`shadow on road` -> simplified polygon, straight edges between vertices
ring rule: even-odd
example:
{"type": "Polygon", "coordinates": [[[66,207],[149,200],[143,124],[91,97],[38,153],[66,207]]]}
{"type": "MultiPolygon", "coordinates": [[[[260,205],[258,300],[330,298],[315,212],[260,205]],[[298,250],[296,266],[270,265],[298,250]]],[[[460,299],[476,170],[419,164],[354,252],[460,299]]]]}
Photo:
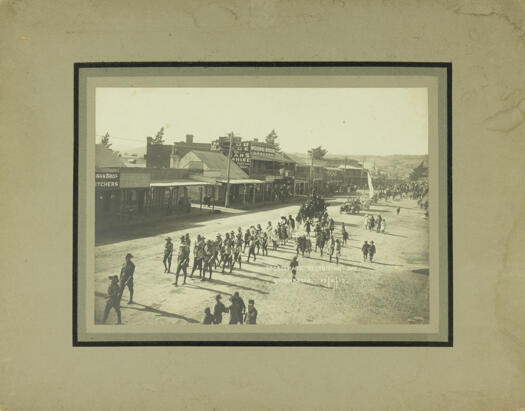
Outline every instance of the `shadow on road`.
{"type": "Polygon", "coordinates": [[[429,269],[427,268],[423,269],[420,269],[412,270],[413,273],[425,275],[427,275],[428,277],[429,273],[429,269]]]}
{"type": "Polygon", "coordinates": [[[301,283],[310,286],[322,288],[327,289],[334,289],[331,287],[326,286],[319,284],[313,284],[308,282],[302,281],[299,282],[301,283]]]}
{"type": "Polygon", "coordinates": [[[127,305],[121,306],[121,310],[124,309],[128,309],[140,311],[144,311],[154,313],[165,317],[181,319],[186,321],[190,323],[200,323],[200,321],[181,315],[161,310],[156,309],[150,306],[138,303],[135,302],[133,305],[127,305]],[[144,308],[139,308],[135,306],[143,307],[144,308]]]}
{"type": "Polygon", "coordinates": [[[270,294],[266,291],[265,291],[249,287],[239,285],[220,280],[214,279],[212,277],[211,283],[228,286],[235,288],[241,289],[243,290],[256,292],[262,294],[270,294]]]}
{"type": "MultiPolygon", "coordinates": [[[[212,292],[216,294],[218,294],[232,296],[233,294],[220,290],[218,290],[201,286],[202,285],[198,285],[188,284],[187,287],[197,289],[199,289],[212,292]]],[[[205,280],[208,281],[210,280],[205,280]]]]}
{"type": "Polygon", "coordinates": [[[398,267],[402,265],[391,264],[378,262],[376,262],[378,261],[373,261],[373,264],[377,264],[387,266],[393,266],[398,267]]]}
{"type": "Polygon", "coordinates": [[[405,238],[409,238],[406,236],[397,234],[389,233],[383,233],[381,234],[392,236],[400,237],[405,238]]]}
{"type": "MultiPolygon", "coordinates": [[[[237,274],[234,272],[230,273],[228,273],[228,275],[245,279],[250,280],[254,280],[268,283],[275,284],[275,282],[271,280],[262,279],[250,276],[239,274],[237,274]]],[[[256,274],[258,274],[257,272],[256,274]]]]}

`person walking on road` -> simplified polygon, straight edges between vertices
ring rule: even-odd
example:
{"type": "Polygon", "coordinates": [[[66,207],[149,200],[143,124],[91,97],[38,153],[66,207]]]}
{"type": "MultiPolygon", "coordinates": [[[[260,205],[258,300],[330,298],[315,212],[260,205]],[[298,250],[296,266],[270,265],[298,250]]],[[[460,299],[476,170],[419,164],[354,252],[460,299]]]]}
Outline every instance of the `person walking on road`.
{"type": "Polygon", "coordinates": [[[377,219],[376,222],[377,220],[377,225],[376,232],[379,233],[381,229],[382,219],[381,215],[378,215],[377,219]]]}
{"type": "Polygon", "coordinates": [[[244,235],[244,244],[243,253],[245,252],[246,248],[249,244],[251,238],[251,234],[249,229],[247,229],[244,235]]]}
{"type": "Polygon", "coordinates": [[[109,277],[111,283],[107,291],[107,301],[106,306],[104,312],[103,322],[106,323],[109,313],[112,307],[116,311],[118,322],[118,324],[121,324],[120,297],[121,298],[120,292],[120,288],[118,282],[119,280],[117,274],[109,277]]]}
{"type": "Polygon", "coordinates": [[[230,315],[230,319],[229,324],[239,324],[237,323],[243,324],[244,317],[246,308],[245,304],[242,298],[240,297],[239,292],[235,292],[231,299],[231,304],[229,308],[230,315]]]}
{"type": "Polygon", "coordinates": [[[348,231],[347,233],[346,228],[344,222],[342,225],[342,232],[343,244],[345,247],[349,236],[348,231]]]}
{"type": "Polygon", "coordinates": [[[202,274],[201,281],[205,281],[206,272],[209,271],[209,280],[211,280],[212,276],[212,271],[215,257],[213,243],[211,240],[208,240],[205,247],[204,246],[203,255],[203,270],[202,274]]]}
{"type": "Polygon", "coordinates": [[[170,273],[171,265],[173,250],[173,244],[171,240],[171,237],[167,237],[164,251],[164,255],[163,262],[165,269],[164,273],[170,273]]]}
{"type": "Polygon", "coordinates": [[[369,249],[369,245],[367,241],[365,241],[362,247],[363,259],[363,261],[367,261],[369,249]]]}
{"type": "Polygon", "coordinates": [[[397,209],[397,215],[401,214],[400,213],[401,208],[398,206],[397,209]]]}
{"type": "Polygon", "coordinates": [[[335,251],[335,241],[333,236],[331,239],[331,240],[329,248],[329,262],[331,263],[333,255],[334,255],[335,251]]]}
{"type": "Polygon", "coordinates": [[[174,285],[178,287],[178,280],[180,271],[182,270],[184,274],[183,284],[186,284],[187,270],[189,263],[189,246],[187,245],[184,237],[181,237],[181,243],[179,249],[178,260],[178,264],[176,272],[176,279],[174,285]]]}
{"type": "Polygon", "coordinates": [[[369,253],[369,258],[370,262],[373,262],[374,255],[376,254],[376,247],[374,243],[374,241],[371,241],[369,246],[368,255],[369,253]]]}
{"type": "Polygon", "coordinates": [[[204,311],[205,315],[204,320],[203,318],[202,324],[205,324],[210,325],[208,324],[213,324],[214,317],[213,316],[211,313],[211,311],[210,307],[206,307],[204,311]]]}
{"type": "Polygon", "coordinates": [[[222,322],[222,314],[228,312],[228,310],[225,305],[221,302],[222,297],[219,293],[216,297],[216,303],[214,307],[213,320],[214,318],[214,324],[221,324],[222,322]]]}
{"type": "Polygon", "coordinates": [[[249,263],[250,260],[250,256],[254,255],[253,256],[254,261],[256,261],[256,256],[255,251],[256,245],[255,238],[252,237],[250,240],[249,247],[249,249],[247,261],[249,263]]]}
{"type": "Polygon", "coordinates": [[[120,275],[120,299],[126,286],[128,288],[130,295],[129,299],[128,304],[133,304],[134,284],[133,279],[135,269],[135,265],[131,260],[134,256],[128,252],[125,258],[125,262],[121,270],[120,275]]]}
{"type": "Polygon", "coordinates": [[[297,258],[297,256],[293,256],[293,257],[290,263],[290,267],[292,274],[292,282],[295,281],[296,281],[297,268],[299,264],[297,258]]]}
{"type": "Polygon", "coordinates": [[[338,238],[336,241],[336,247],[335,245],[336,251],[335,249],[336,255],[336,265],[340,264],[339,263],[339,259],[341,255],[341,242],[338,238]]]}
{"type": "Polygon", "coordinates": [[[254,300],[250,298],[248,308],[245,315],[245,323],[248,324],[256,324],[257,316],[258,312],[254,305],[254,300]]]}
{"type": "Polygon", "coordinates": [[[203,265],[204,245],[205,247],[204,238],[199,235],[198,234],[197,239],[197,240],[194,246],[194,250],[193,253],[194,257],[192,271],[190,277],[191,278],[193,278],[193,275],[196,269],[199,269],[199,277],[203,278],[202,277],[203,265]]]}

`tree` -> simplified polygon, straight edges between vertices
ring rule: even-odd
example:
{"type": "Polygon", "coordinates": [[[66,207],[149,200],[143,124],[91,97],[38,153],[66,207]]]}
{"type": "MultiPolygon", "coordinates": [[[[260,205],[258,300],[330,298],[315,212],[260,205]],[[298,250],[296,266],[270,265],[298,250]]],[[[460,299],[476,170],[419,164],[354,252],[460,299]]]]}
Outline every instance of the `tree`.
{"type": "Polygon", "coordinates": [[[327,154],[327,150],[322,148],[322,146],[318,146],[318,147],[308,150],[308,155],[314,159],[315,160],[320,160],[327,154]]]}
{"type": "Polygon", "coordinates": [[[107,131],[104,136],[103,136],[101,140],[101,144],[102,144],[104,148],[110,149],[111,145],[112,145],[109,141],[109,134],[107,131]]]}
{"type": "Polygon", "coordinates": [[[279,152],[280,150],[279,143],[276,142],[276,140],[278,137],[278,136],[275,131],[275,129],[272,129],[272,130],[265,138],[266,143],[271,144],[275,147],[276,151],[279,152]]]}
{"type": "Polygon", "coordinates": [[[157,133],[155,137],[156,138],[153,138],[152,144],[159,144],[159,145],[164,143],[164,138],[163,140],[164,132],[164,127],[162,127],[157,133]]]}
{"type": "Polygon", "coordinates": [[[410,180],[415,181],[429,177],[428,176],[428,167],[425,167],[424,162],[425,161],[421,161],[421,162],[417,167],[413,169],[410,175],[410,180]]]}

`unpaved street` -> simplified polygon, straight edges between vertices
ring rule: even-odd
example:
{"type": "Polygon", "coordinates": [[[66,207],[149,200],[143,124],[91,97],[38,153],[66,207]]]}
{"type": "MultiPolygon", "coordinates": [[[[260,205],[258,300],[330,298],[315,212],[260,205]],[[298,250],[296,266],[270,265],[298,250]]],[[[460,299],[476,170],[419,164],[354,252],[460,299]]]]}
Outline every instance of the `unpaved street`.
{"type": "MultiPolygon", "coordinates": [[[[248,249],[244,255],[241,271],[237,265],[232,274],[214,272],[211,281],[200,281],[197,273],[183,286],[179,277],[179,287],[174,287],[174,274],[165,274],[162,262],[165,236],[172,236],[175,247],[172,270],[176,270],[176,254],[180,236],[189,232],[192,242],[192,250],[197,233],[214,240],[216,234],[260,224],[264,228],[269,220],[274,224],[281,216],[296,215],[300,206],[295,205],[262,211],[252,211],[213,216],[195,221],[184,221],[184,216],[178,221],[164,224],[159,223],[147,228],[126,229],[123,233],[99,235],[97,239],[95,285],[96,322],[102,320],[109,275],[119,274],[126,252],[132,252],[136,266],[134,304],[128,305],[128,290],[124,292],[121,304],[123,324],[139,324],[162,327],[169,324],[202,322],[204,307],[213,307],[217,293],[222,294],[224,303],[228,306],[230,296],[237,290],[247,305],[249,299],[255,299],[259,324],[404,324],[428,321],[428,224],[423,212],[413,200],[380,202],[369,211],[387,219],[386,234],[363,230],[363,215],[339,214],[342,198],[329,200],[328,214],[336,220],[336,237],[341,238],[340,224],[344,222],[351,237],[343,249],[340,264],[329,263],[327,254],[322,259],[319,253],[312,252],[311,257],[299,257],[298,282],[291,283],[289,263],[295,252],[295,244],[290,243],[274,252],[269,246],[269,257],[258,256],[256,262],[245,263],[248,249]],[[361,247],[364,240],[374,240],[378,252],[373,263],[362,261],[361,247]],[[402,208],[400,214],[395,213],[398,206],[402,208]]],[[[107,323],[116,323],[116,315],[112,310],[107,323]]],[[[229,322],[227,313],[223,322],[229,322]]]]}

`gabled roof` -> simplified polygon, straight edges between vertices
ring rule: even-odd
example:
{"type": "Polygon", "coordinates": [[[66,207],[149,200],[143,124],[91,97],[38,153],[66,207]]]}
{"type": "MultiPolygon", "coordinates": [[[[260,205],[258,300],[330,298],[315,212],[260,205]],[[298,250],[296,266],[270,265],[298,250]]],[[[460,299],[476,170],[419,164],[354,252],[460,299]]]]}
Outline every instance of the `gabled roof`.
{"type": "Polygon", "coordinates": [[[95,164],[96,168],[119,167],[127,167],[126,162],[119,158],[117,154],[110,149],[106,148],[101,144],[95,144],[95,164]]]}
{"type": "MultiPolygon", "coordinates": [[[[221,178],[227,178],[228,158],[221,153],[220,152],[192,150],[187,154],[193,153],[208,169],[221,171],[221,178]]],[[[248,178],[248,176],[232,159],[230,166],[230,179],[241,179],[248,178]]]]}

